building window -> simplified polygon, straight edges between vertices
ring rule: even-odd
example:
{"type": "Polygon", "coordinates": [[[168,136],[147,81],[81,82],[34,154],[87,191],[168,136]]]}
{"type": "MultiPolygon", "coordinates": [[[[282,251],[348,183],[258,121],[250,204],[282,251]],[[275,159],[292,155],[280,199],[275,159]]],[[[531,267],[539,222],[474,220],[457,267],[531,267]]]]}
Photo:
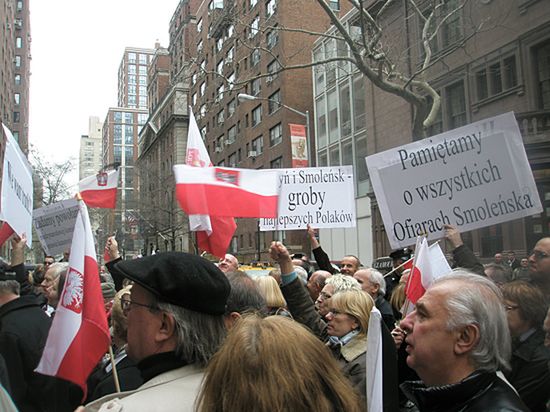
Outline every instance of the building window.
{"type": "MultiPolygon", "coordinates": [[[[451,46],[462,38],[462,29],[461,18],[462,8],[459,0],[448,0],[440,4],[434,13],[434,17],[427,32],[432,33],[436,30],[438,31],[430,43],[431,53],[435,54],[451,46]]],[[[430,8],[424,12],[424,16],[428,17],[431,13],[433,9],[430,8]]],[[[420,32],[422,32],[424,22],[420,22],[420,32]]],[[[421,55],[423,60],[425,55],[423,45],[421,55]]]]}
{"type": "Polygon", "coordinates": [[[257,125],[261,122],[262,112],[262,106],[260,105],[258,106],[252,110],[252,127],[256,126],[257,125]]]}
{"type": "Polygon", "coordinates": [[[128,67],[128,73],[131,74],[136,74],[136,66],[133,64],[129,64],[128,67]]]}
{"type": "Polygon", "coordinates": [[[116,111],[114,111],[113,114],[113,122],[118,123],[122,123],[122,112],[116,111]]]}
{"type": "Polygon", "coordinates": [[[20,103],[20,93],[15,93],[14,95],[14,99],[15,105],[19,105],[20,103]]]}
{"type": "Polygon", "coordinates": [[[353,102],[354,124],[354,130],[357,131],[366,128],[366,120],[365,81],[363,76],[355,76],[353,82],[353,102]]]}
{"type": "MultiPolygon", "coordinates": [[[[125,165],[128,166],[133,166],[134,161],[133,150],[133,146],[126,146],[125,149],[125,165]]],[[[127,173],[127,175],[132,175],[131,173],[127,173]]],[[[132,185],[127,185],[130,186],[132,185]]]]}
{"type": "Polygon", "coordinates": [[[122,144],[122,126],[118,124],[114,126],[113,133],[113,143],[116,144],[122,144]]]}
{"type": "Polygon", "coordinates": [[[142,65],[147,65],[148,63],[148,55],[146,54],[139,54],[139,64],[142,65]]]}
{"type": "Polygon", "coordinates": [[[339,0],[329,0],[329,7],[334,11],[339,11],[340,9],[340,4],[339,0]]]}
{"type": "Polygon", "coordinates": [[[21,12],[23,9],[23,2],[24,1],[20,0],[18,1],[17,2],[17,12],[21,12]]]}
{"type": "Polygon", "coordinates": [[[255,151],[257,156],[263,153],[263,136],[259,136],[253,140],[251,146],[251,150],[255,151]]]}
{"type": "Polygon", "coordinates": [[[270,75],[266,77],[268,85],[270,83],[277,78],[279,74],[277,72],[280,68],[280,63],[276,60],[274,60],[268,64],[267,69],[267,73],[270,75]]]}
{"type": "Polygon", "coordinates": [[[466,105],[464,85],[464,81],[459,81],[457,82],[445,87],[438,91],[441,97],[441,108],[434,122],[428,130],[428,134],[433,135],[441,133],[446,130],[453,129],[465,125],[467,121],[466,110],[466,105]]]}
{"type": "Polygon", "coordinates": [[[250,9],[252,9],[257,4],[257,0],[250,0],[250,9]]]}
{"type": "Polygon", "coordinates": [[[550,41],[541,45],[535,49],[535,53],[536,76],[538,84],[539,96],[539,100],[538,105],[540,109],[550,109],[550,41]]]}
{"type": "Polygon", "coordinates": [[[224,95],[225,86],[222,83],[216,90],[216,97],[217,101],[221,101],[223,99],[224,95]]]}
{"type": "Polygon", "coordinates": [[[355,165],[357,184],[357,195],[364,195],[370,191],[370,183],[367,166],[365,160],[366,155],[367,157],[367,141],[366,134],[363,134],[355,139],[355,165]]]}
{"type": "Polygon", "coordinates": [[[20,74],[16,74],[14,80],[15,78],[15,85],[20,85],[21,83],[21,76],[20,74]]]}
{"type": "Polygon", "coordinates": [[[141,66],[140,64],[139,69],[139,75],[146,76],[147,74],[147,66],[141,66]]]}
{"type": "Polygon", "coordinates": [[[270,147],[272,147],[282,142],[282,127],[281,123],[280,123],[275,126],[269,130],[270,143],[270,147]]]}
{"type": "Polygon", "coordinates": [[[320,149],[326,147],[327,143],[327,123],[326,112],[325,99],[324,95],[317,99],[316,104],[316,110],[317,118],[316,127],[317,141],[320,149]]]}
{"type": "Polygon", "coordinates": [[[228,129],[228,143],[231,144],[235,142],[236,138],[237,130],[236,126],[232,126],[232,127],[228,129]]]}
{"type": "Polygon", "coordinates": [[[198,94],[194,93],[192,95],[192,104],[193,106],[196,105],[197,99],[197,95],[198,94]]]}
{"type": "Polygon", "coordinates": [[[328,110],[328,115],[329,137],[329,143],[333,143],[339,139],[339,126],[338,109],[337,94],[335,89],[327,94],[328,110]]]}
{"type": "Polygon", "coordinates": [[[147,85],[147,76],[139,76],[139,84],[142,85],[147,85]]]}
{"type": "Polygon", "coordinates": [[[251,94],[254,96],[258,96],[261,90],[261,80],[262,79],[258,78],[251,81],[251,94]]]}
{"type": "Polygon", "coordinates": [[[237,157],[236,152],[233,152],[228,158],[228,166],[231,167],[236,167],[237,165],[237,157]]]}
{"type": "Polygon", "coordinates": [[[251,23],[250,28],[249,34],[249,38],[251,38],[255,37],[259,30],[259,16],[256,16],[251,23]]]}
{"type": "Polygon", "coordinates": [[[340,131],[342,138],[350,136],[352,131],[351,118],[351,97],[349,83],[345,83],[340,89],[340,131]]]}
{"type": "Polygon", "coordinates": [[[125,128],[125,144],[133,144],[134,133],[134,129],[133,125],[126,125],[125,128]]]}
{"type": "Polygon", "coordinates": [[[125,123],[128,124],[132,124],[134,120],[134,114],[131,112],[126,112],[124,113],[125,123]]]}
{"type": "Polygon", "coordinates": [[[266,17],[269,17],[275,13],[276,9],[276,1],[274,0],[268,0],[266,3],[266,17]]]}
{"type": "Polygon", "coordinates": [[[20,121],[20,112],[13,112],[13,122],[15,123],[19,123],[20,121]]]}
{"type": "Polygon", "coordinates": [[[272,30],[266,34],[266,44],[268,49],[270,50],[277,44],[278,40],[278,32],[275,28],[274,30],[272,30]]]}
{"type": "Polygon", "coordinates": [[[136,53],[131,52],[129,53],[128,54],[128,62],[131,63],[135,64],[137,60],[136,59],[136,53]]]}
{"type": "Polygon", "coordinates": [[[497,95],[513,88],[518,84],[516,58],[514,55],[486,65],[476,71],[475,76],[477,95],[478,101],[497,95]]]}
{"type": "Polygon", "coordinates": [[[228,26],[227,31],[227,38],[229,38],[233,36],[234,32],[234,25],[232,24],[228,26]]]}
{"type": "Polygon", "coordinates": [[[15,57],[15,67],[19,68],[20,66],[21,68],[21,56],[17,55],[15,57]]]}
{"type": "Polygon", "coordinates": [[[237,100],[233,99],[228,103],[227,107],[228,113],[228,118],[232,116],[235,112],[236,108],[236,101],[237,100]]]}
{"type": "Polygon", "coordinates": [[[16,40],[16,48],[22,48],[22,39],[21,37],[17,37],[16,40]]]}
{"type": "Polygon", "coordinates": [[[201,82],[200,89],[200,96],[204,96],[206,89],[206,84],[204,81],[202,84],[201,82]]]}
{"type": "MultiPolygon", "coordinates": [[[[325,69],[323,65],[318,64],[314,66],[315,86],[315,95],[319,95],[324,92],[325,88],[325,69]]],[[[314,62],[319,62],[324,60],[324,51],[322,46],[315,50],[313,54],[313,58],[314,62]]]]}
{"type": "Polygon", "coordinates": [[[197,24],[197,31],[200,33],[202,30],[203,23],[202,18],[200,19],[199,20],[197,24]]]}
{"type": "Polygon", "coordinates": [[[268,110],[269,114],[271,114],[276,111],[281,107],[280,101],[280,90],[277,90],[277,91],[270,95],[268,99],[268,110]]]}
{"type": "Polygon", "coordinates": [[[128,84],[130,85],[134,85],[138,84],[136,82],[136,75],[128,75],[128,84]]]}
{"type": "Polygon", "coordinates": [[[235,80],[235,74],[233,71],[227,78],[228,86],[229,90],[232,90],[234,86],[235,80]]]}
{"type": "Polygon", "coordinates": [[[192,74],[191,83],[192,85],[196,84],[197,78],[197,74],[196,72],[192,74]]]}
{"type": "Polygon", "coordinates": [[[257,65],[260,61],[260,50],[258,49],[254,49],[251,54],[251,67],[253,67],[257,65]]]}
{"type": "Polygon", "coordinates": [[[232,47],[227,51],[226,56],[226,63],[229,64],[233,62],[234,54],[234,47],[232,47]]]}
{"type": "Polygon", "coordinates": [[[217,74],[222,75],[223,75],[223,68],[224,62],[222,58],[217,64],[216,69],[217,74]]]}
{"type": "Polygon", "coordinates": [[[218,126],[222,126],[224,121],[224,110],[222,109],[217,115],[217,122],[218,126]]]}
{"type": "Polygon", "coordinates": [[[271,169],[282,168],[283,166],[282,157],[278,157],[270,162],[270,167],[271,169]]]}

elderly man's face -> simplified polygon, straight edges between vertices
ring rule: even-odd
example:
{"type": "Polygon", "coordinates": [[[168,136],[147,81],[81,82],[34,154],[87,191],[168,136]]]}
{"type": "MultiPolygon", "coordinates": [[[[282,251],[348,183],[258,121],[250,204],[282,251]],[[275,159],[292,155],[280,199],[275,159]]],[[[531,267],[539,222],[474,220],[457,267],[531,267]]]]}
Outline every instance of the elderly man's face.
{"type": "Polygon", "coordinates": [[[494,255],[494,262],[498,264],[502,264],[502,254],[498,253],[494,255]]]}
{"type": "Polygon", "coordinates": [[[352,276],[358,269],[358,262],[356,258],[349,256],[347,256],[342,259],[341,263],[340,272],[345,275],[352,276]]]}
{"type": "Polygon", "coordinates": [[[156,353],[158,349],[158,343],[156,340],[156,335],[162,323],[162,318],[160,311],[152,310],[148,307],[152,305],[153,299],[152,295],[139,285],[133,284],[132,291],[129,299],[132,303],[127,312],[127,352],[129,357],[137,363],[141,360],[156,353]]]}
{"type": "Polygon", "coordinates": [[[226,273],[231,272],[238,270],[238,261],[235,256],[234,256],[230,254],[226,254],[224,258],[220,260],[218,266],[222,272],[226,273]]]}
{"type": "Polygon", "coordinates": [[[546,283],[550,282],[550,238],[544,238],[538,241],[528,259],[529,263],[529,268],[531,279],[536,283],[546,283]]]}
{"type": "Polygon", "coordinates": [[[54,285],[54,283],[57,279],[58,278],[54,276],[54,273],[52,269],[50,269],[46,271],[44,278],[41,284],[41,286],[45,295],[48,296],[48,289],[54,285]]]}
{"type": "Polygon", "coordinates": [[[378,293],[380,286],[370,281],[369,276],[369,270],[358,270],[353,276],[358,282],[361,286],[362,290],[370,295],[374,299],[378,298],[378,293]]]}
{"type": "Polygon", "coordinates": [[[416,309],[401,322],[400,327],[408,333],[405,341],[407,345],[406,350],[408,354],[407,361],[408,366],[414,369],[427,386],[450,383],[443,380],[448,368],[452,368],[455,360],[455,348],[457,337],[457,332],[447,330],[447,323],[449,315],[445,302],[450,293],[449,284],[444,284],[431,287],[417,303],[416,309]]]}
{"type": "Polygon", "coordinates": [[[325,285],[318,297],[315,303],[319,313],[321,316],[325,316],[329,312],[330,308],[330,303],[332,296],[334,292],[334,287],[331,285],[325,285]]]}

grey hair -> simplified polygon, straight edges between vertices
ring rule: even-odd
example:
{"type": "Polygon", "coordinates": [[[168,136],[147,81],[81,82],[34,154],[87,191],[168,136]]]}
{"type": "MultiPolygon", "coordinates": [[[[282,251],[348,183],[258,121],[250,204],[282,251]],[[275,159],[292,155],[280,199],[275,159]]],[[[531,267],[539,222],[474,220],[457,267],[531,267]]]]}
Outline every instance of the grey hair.
{"type": "Polygon", "coordinates": [[[52,271],[52,275],[56,280],[62,273],[66,273],[69,267],[69,263],[65,262],[57,262],[52,264],[51,264],[47,271],[48,272],[52,271]]]}
{"type": "Polygon", "coordinates": [[[344,275],[340,274],[335,274],[326,280],[325,285],[331,285],[335,288],[333,294],[343,291],[352,290],[361,290],[361,287],[357,280],[351,276],[344,275]]]}
{"type": "Polygon", "coordinates": [[[0,295],[3,296],[11,294],[18,295],[20,295],[20,283],[15,280],[3,280],[5,281],[0,281],[0,295]]]}
{"type": "Polygon", "coordinates": [[[378,294],[379,295],[384,296],[386,293],[386,282],[382,273],[377,270],[373,268],[369,268],[368,271],[369,274],[368,277],[371,282],[379,285],[378,294]]]}
{"type": "Polygon", "coordinates": [[[177,341],[175,353],[177,357],[188,364],[195,364],[204,367],[218,350],[225,338],[226,334],[226,330],[222,315],[212,315],[198,312],[168,303],[157,301],[156,306],[161,310],[170,314],[174,317],[176,325],[177,341]]]}
{"type": "Polygon", "coordinates": [[[294,272],[295,272],[302,283],[303,285],[307,284],[308,273],[307,272],[303,267],[294,265],[293,268],[294,272]]]}
{"type": "Polygon", "coordinates": [[[448,330],[453,330],[468,325],[474,324],[478,326],[480,334],[480,340],[471,353],[471,358],[477,369],[492,372],[502,368],[509,369],[509,361],[511,354],[511,339],[504,307],[502,294],[499,288],[487,278],[464,270],[460,269],[438,279],[433,284],[442,284],[448,282],[460,282],[465,286],[446,297],[445,304],[449,314],[447,324],[448,330]]]}

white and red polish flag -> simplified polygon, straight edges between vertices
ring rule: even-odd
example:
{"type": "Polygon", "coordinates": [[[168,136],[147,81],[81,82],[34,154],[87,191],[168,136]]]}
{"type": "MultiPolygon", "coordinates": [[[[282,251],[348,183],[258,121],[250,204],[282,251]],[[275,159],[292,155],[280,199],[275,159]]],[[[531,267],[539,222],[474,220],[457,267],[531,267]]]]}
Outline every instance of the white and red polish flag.
{"type": "Polygon", "coordinates": [[[449,274],[452,270],[447,261],[437,241],[429,247],[426,237],[422,237],[421,240],[417,240],[417,246],[415,250],[415,256],[413,266],[406,285],[406,296],[411,303],[415,304],[436,279],[442,276],[449,274]]]}
{"type": "MultiPolygon", "coordinates": [[[[232,238],[237,226],[232,217],[222,217],[200,214],[196,215],[189,215],[189,220],[190,230],[197,233],[197,242],[200,249],[218,257],[223,258],[230,244],[232,238]]],[[[203,141],[191,107],[189,107],[189,129],[187,142],[186,159],[186,164],[195,167],[212,167],[211,161],[203,141]]]]}
{"type": "Polygon", "coordinates": [[[106,312],[104,306],[92,231],[86,206],[83,202],[79,202],[80,209],[75,225],[71,247],[68,270],[64,286],[40,362],[35,371],[45,375],[55,376],[75,383],[81,387],[86,395],[86,381],[90,373],[107,350],[110,343],[110,336],[106,312]]]}
{"type": "Polygon", "coordinates": [[[119,176],[119,169],[117,168],[108,172],[102,171],[95,175],[84,178],[78,184],[80,195],[88,207],[99,208],[110,208],[114,209],[116,206],[116,199],[119,176]]]}
{"type": "Polygon", "coordinates": [[[257,218],[261,217],[270,218],[277,217],[278,189],[277,185],[279,173],[276,169],[261,170],[214,167],[207,167],[201,168],[184,165],[175,165],[174,170],[176,182],[176,197],[183,210],[189,215],[200,214],[214,216],[224,216],[257,218]]]}

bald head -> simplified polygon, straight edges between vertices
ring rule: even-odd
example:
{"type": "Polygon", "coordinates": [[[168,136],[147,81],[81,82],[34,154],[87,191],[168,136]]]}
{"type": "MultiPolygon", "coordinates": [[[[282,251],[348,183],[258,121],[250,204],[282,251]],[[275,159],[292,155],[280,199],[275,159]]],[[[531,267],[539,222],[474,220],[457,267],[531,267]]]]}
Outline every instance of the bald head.
{"type": "Polygon", "coordinates": [[[318,298],[319,294],[325,285],[327,279],[331,277],[332,275],[329,271],[319,270],[313,273],[308,281],[307,286],[309,293],[313,301],[314,301],[318,298]]]}
{"type": "Polygon", "coordinates": [[[385,280],[383,276],[378,270],[371,268],[361,269],[354,273],[353,277],[358,281],[361,286],[362,290],[370,295],[373,299],[377,299],[379,295],[385,295],[386,289],[386,284],[385,280]]]}
{"type": "Polygon", "coordinates": [[[238,270],[239,265],[238,261],[236,257],[230,254],[226,254],[224,258],[219,260],[218,266],[221,271],[225,273],[232,272],[234,272],[238,270]]]}

